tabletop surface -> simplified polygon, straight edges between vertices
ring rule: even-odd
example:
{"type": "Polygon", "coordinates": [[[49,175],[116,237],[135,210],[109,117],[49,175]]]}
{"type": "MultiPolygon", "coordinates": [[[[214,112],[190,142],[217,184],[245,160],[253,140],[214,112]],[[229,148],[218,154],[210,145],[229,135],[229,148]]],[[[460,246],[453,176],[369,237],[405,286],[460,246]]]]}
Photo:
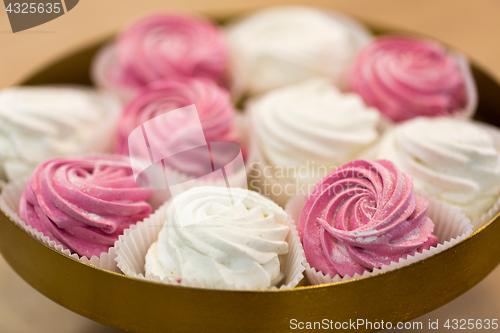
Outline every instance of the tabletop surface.
{"type": "MultiPolygon", "coordinates": [[[[73,10],[55,20],[23,32],[12,34],[4,7],[0,5],[0,88],[14,85],[38,68],[42,67],[56,57],[61,56],[96,39],[112,35],[126,22],[143,13],[159,10],[194,11],[211,15],[225,16],[247,10],[258,8],[270,3],[282,4],[299,2],[264,0],[241,1],[219,0],[212,1],[192,0],[177,1],[169,0],[134,1],[130,0],[86,0],[80,2],[73,10]]],[[[424,0],[313,0],[306,3],[339,11],[369,22],[377,23],[434,37],[462,51],[497,78],[500,78],[500,0],[481,0],[477,1],[463,0],[438,1],[424,0]]],[[[43,296],[16,275],[0,256],[0,326],[2,332],[102,333],[119,331],[94,322],[69,311],[43,296]]],[[[482,282],[454,301],[416,320],[425,323],[437,320],[443,322],[449,319],[500,319],[500,266],[482,282]]]]}

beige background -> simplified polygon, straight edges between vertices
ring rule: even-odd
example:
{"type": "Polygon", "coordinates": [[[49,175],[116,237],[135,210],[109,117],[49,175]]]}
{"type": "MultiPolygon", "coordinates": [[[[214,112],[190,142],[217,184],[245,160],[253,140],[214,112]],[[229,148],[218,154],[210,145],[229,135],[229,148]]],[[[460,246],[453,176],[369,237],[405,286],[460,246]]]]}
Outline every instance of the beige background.
{"type": "MultiPolygon", "coordinates": [[[[149,0],[145,1],[119,0],[82,0],[72,11],[55,20],[23,32],[12,34],[4,7],[0,4],[0,88],[15,84],[35,70],[41,67],[55,57],[63,55],[97,38],[107,36],[117,31],[121,25],[138,15],[160,9],[169,10],[196,11],[201,13],[226,15],[263,6],[270,1],[258,0],[238,2],[227,0],[204,1],[198,0],[167,1],[149,0]]],[[[365,20],[432,36],[460,49],[498,78],[500,77],[500,0],[459,0],[441,1],[419,0],[346,0],[324,1],[314,0],[307,3],[337,10],[365,20]]],[[[5,332],[79,332],[119,332],[76,315],[52,302],[31,288],[10,269],[4,260],[0,258],[0,331],[5,332]]],[[[453,302],[417,320],[426,321],[438,319],[442,322],[447,319],[473,319],[500,318],[500,266],[481,283],[453,302]]],[[[273,1],[273,3],[294,3],[298,2],[273,1]]]]}

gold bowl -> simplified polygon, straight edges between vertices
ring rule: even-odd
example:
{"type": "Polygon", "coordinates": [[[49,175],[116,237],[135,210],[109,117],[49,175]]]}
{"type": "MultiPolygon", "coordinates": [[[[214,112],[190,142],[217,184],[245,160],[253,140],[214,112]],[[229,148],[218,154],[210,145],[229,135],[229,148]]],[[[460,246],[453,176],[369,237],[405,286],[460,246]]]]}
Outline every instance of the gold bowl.
{"type": "MultiPolygon", "coordinates": [[[[383,274],[338,283],[310,286],[301,286],[291,290],[247,291],[231,291],[200,289],[167,285],[133,278],[100,269],[69,257],[41,243],[16,226],[2,211],[0,217],[0,250],[5,259],[18,274],[41,293],[63,306],[79,314],[104,324],[132,332],[259,332],[264,331],[281,332],[290,331],[291,319],[300,322],[321,322],[325,319],[334,322],[351,322],[360,319],[372,322],[401,322],[410,320],[433,310],[451,301],[478,283],[494,269],[500,261],[500,224],[498,215],[485,226],[463,241],[448,249],[424,260],[383,274]]],[[[22,84],[78,83],[90,85],[89,70],[92,56],[105,41],[100,41],[88,47],[77,50],[70,55],[37,72],[22,84]]],[[[495,125],[500,125],[500,86],[491,76],[472,63],[472,71],[476,81],[479,95],[479,102],[476,118],[495,125]]],[[[365,326],[357,330],[363,332],[372,330],[365,326]]]]}

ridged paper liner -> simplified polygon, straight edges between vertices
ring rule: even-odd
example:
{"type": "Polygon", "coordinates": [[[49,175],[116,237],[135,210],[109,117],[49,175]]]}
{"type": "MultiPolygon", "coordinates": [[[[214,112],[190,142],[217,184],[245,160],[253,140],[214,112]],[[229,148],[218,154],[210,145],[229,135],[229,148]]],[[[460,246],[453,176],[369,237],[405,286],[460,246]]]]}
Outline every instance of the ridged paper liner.
{"type": "Polygon", "coordinates": [[[93,83],[99,88],[113,94],[119,98],[124,102],[126,102],[133,98],[135,94],[139,91],[139,89],[129,88],[117,85],[111,78],[113,69],[116,62],[114,43],[110,43],[103,46],[95,55],[92,62],[90,72],[93,83]]]}
{"type": "Polygon", "coordinates": [[[257,142],[257,139],[254,134],[250,139],[250,142],[248,160],[246,166],[248,178],[248,184],[249,188],[269,198],[281,206],[284,207],[288,201],[296,194],[297,186],[287,178],[278,179],[272,175],[274,168],[268,164],[257,142]],[[284,189],[292,188],[293,194],[288,195],[284,189]],[[280,193],[273,191],[273,189],[279,189],[280,193]],[[264,182],[269,185],[265,187],[264,182]]]}
{"type": "MultiPolygon", "coordinates": [[[[312,8],[329,16],[349,30],[352,34],[348,36],[352,43],[356,44],[358,48],[355,52],[358,52],[362,45],[367,44],[372,38],[372,33],[360,22],[349,16],[324,8],[312,8]]],[[[268,91],[259,93],[251,94],[248,93],[247,80],[246,78],[241,78],[242,71],[237,71],[238,77],[234,75],[232,77],[232,85],[230,89],[233,101],[239,101],[243,98],[248,98],[263,96],[268,91]]],[[[346,67],[344,71],[338,78],[338,82],[335,82],[335,86],[342,91],[346,91],[348,84],[348,67],[346,67]]],[[[257,12],[238,16],[225,25],[225,29],[229,30],[257,12]]],[[[311,8],[303,5],[283,5],[282,8],[296,7],[311,8]]],[[[289,84],[296,84],[300,82],[289,82],[289,84]]],[[[350,61],[351,64],[355,56],[354,54],[350,61]]],[[[239,66],[233,63],[232,63],[232,67],[239,66]]],[[[231,56],[231,61],[234,62],[233,56],[231,56]]],[[[325,77],[323,74],[318,77],[325,77]]],[[[311,79],[314,77],[310,77],[306,79],[311,79]]],[[[278,9],[280,5],[275,8],[278,9]]]]}
{"type": "Polygon", "coordinates": [[[349,90],[349,78],[350,68],[356,56],[364,45],[368,44],[373,38],[372,32],[367,29],[362,23],[351,17],[340,13],[335,12],[330,10],[324,9],[327,14],[336,20],[344,25],[352,34],[352,41],[358,46],[350,61],[346,69],[339,79],[339,81],[336,85],[340,91],[345,92],[349,90]]]}
{"type": "MultiPolygon", "coordinates": [[[[329,274],[325,275],[313,268],[304,259],[304,265],[306,268],[306,276],[311,284],[321,284],[344,281],[370,276],[389,271],[408,265],[429,257],[447,249],[465,239],[473,233],[473,227],[469,218],[467,217],[457,209],[437,200],[434,198],[429,198],[429,206],[426,215],[433,221],[435,226],[433,234],[438,237],[439,241],[438,247],[433,247],[428,250],[423,250],[421,254],[417,252],[414,256],[408,256],[404,259],[402,258],[397,262],[393,262],[388,265],[384,265],[379,269],[375,269],[371,272],[367,271],[360,275],[356,273],[353,277],[347,276],[341,277],[338,275],[332,278],[329,274]]],[[[298,223],[301,212],[306,200],[305,196],[297,195],[289,201],[285,210],[297,224],[298,223]]]]}
{"type": "Polygon", "coordinates": [[[116,251],[116,247],[110,247],[107,253],[105,252],[101,253],[100,257],[94,256],[90,258],[73,253],[62,245],[58,245],[54,240],[35,229],[25,223],[18,215],[18,210],[20,199],[24,191],[27,179],[20,179],[10,183],[5,187],[0,195],[0,207],[13,222],[34,238],[54,249],[70,257],[95,266],[100,268],[119,273],[119,271],[115,261],[116,251]]]}
{"type": "MultiPolygon", "coordinates": [[[[166,212],[171,202],[169,201],[163,205],[150,217],[126,230],[116,243],[116,261],[118,266],[122,271],[126,275],[141,279],[150,280],[170,284],[201,288],[239,290],[249,290],[249,287],[236,285],[211,285],[205,281],[197,279],[190,279],[187,276],[182,279],[168,278],[161,279],[150,274],[145,275],[145,260],[146,254],[151,244],[156,241],[166,219],[166,212]]],[[[289,246],[289,250],[287,254],[279,256],[281,271],[284,275],[280,289],[287,289],[295,287],[303,278],[305,257],[295,224],[290,219],[286,219],[285,223],[291,228],[285,239],[289,246]]],[[[269,289],[278,289],[278,287],[272,287],[269,289]]]]}
{"type": "Polygon", "coordinates": [[[238,144],[240,147],[245,160],[248,155],[251,137],[251,129],[248,117],[242,112],[236,111],[234,119],[234,124],[238,137],[238,144]]]}
{"type": "Polygon", "coordinates": [[[461,53],[456,51],[449,52],[456,60],[460,70],[462,73],[465,81],[465,85],[466,95],[467,101],[465,106],[461,112],[457,113],[457,117],[460,118],[470,119],[474,115],[477,108],[478,102],[478,96],[477,89],[474,78],[471,71],[469,62],[466,56],[461,53]]]}
{"type": "MultiPolygon", "coordinates": [[[[110,93],[101,91],[99,94],[102,99],[106,104],[109,113],[96,127],[93,132],[92,135],[87,138],[83,151],[77,154],[105,154],[112,153],[115,141],[118,119],[122,113],[123,103],[114,95],[110,93]]],[[[64,84],[59,85],[53,85],[56,87],[65,87],[76,88],[80,87],[81,90],[88,90],[92,91],[95,89],[87,88],[82,88],[78,85],[64,84]]],[[[74,153],[68,157],[75,155],[74,153]]]]}
{"type": "MultiPolygon", "coordinates": [[[[490,222],[494,217],[500,213],[500,193],[496,193],[498,194],[498,199],[492,207],[486,212],[480,216],[472,219],[472,223],[474,227],[474,231],[478,230],[482,227],[490,222]]],[[[493,143],[496,150],[500,152],[500,130],[498,127],[488,124],[476,121],[473,121],[474,124],[480,128],[488,132],[493,138],[493,143]]],[[[500,184],[498,184],[499,190],[498,192],[500,192],[500,184]]]]}
{"type": "Polygon", "coordinates": [[[255,133],[252,111],[252,105],[259,99],[254,97],[248,100],[245,106],[246,113],[243,116],[249,126],[248,133],[248,154],[246,164],[246,169],[248,180],[248,188],[271,199],[279,205],[285,207],[286,203],[296,194],[296,184],[290,183],[289,179],[284,178],[280,181],[271,174],[266,174],[263,170],[273,170],[273,167],[268,164],[260,147],[257,136],[255,133]],[[292,195],[287,195],[286,193],[274,194],[272,190],[275,185],[282,190],[287,185],[292,187],[294,194],[292,195]],[[262,184],[267,181],[270,184],[267,188],[262,184]]]}
{"type": "Polygon", "coordinates": [[[482,216],[474,218],[472,221],[472,223],[474,230],[475,231],[479,230],[482,227],[489,223],[494,217],[500,213],[500,197],[499,197],[495,204],[485,213],[482,216]]]}

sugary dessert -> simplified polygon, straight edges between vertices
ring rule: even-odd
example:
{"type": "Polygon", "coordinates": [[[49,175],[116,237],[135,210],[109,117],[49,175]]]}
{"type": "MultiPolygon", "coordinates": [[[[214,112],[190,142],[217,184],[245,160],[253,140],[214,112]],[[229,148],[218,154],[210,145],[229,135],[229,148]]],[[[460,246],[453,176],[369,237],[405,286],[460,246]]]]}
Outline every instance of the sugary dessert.
{"type": "Polygon", "coordinates": [[[338,168],[321,180],[307,200],[302,210],[298,225],[299,234],[303,244],[306,258],[311,267],[327,275],[351,276],[378,268],[420,251],[437,245],[438,241],[432,234],[435,224],[425,215],[428,205],[427,200],[414,194],[412,190],[412,177],[408,174],[401,172],[391,161],[381,160],[370,162],[363,160],[355,160],[338,168]]]}
{"type": "Polygon", "coordinates": [[[228,41],[230,49],[233,72],[234,90],[237,95],[245,93],[249,95],[261,94],[272,89],[300,82],[315,77],[326,77],[339,86],[344,86],[345,76],[357,51],[371,38],[370,33],[360,24],[351,19],[335,13],[306,7],[293,6],[266,9],[259,11],[229,25],[228,30],[228,41]]]}
{"type": "Polygon", "coordinates": [[[288,245],[285,239],[290,228],[286,223],[288,217],[282,209],[270,200],[256,193],[239,188],[232,188],[230,197],[227,188],[204,186],[192,188],[176,197],[168,208],[164,225],[158,236],[158,241],[152,244],[147,253],[145,267],[146,275],[150,274],[161,278],[200,280],[210,287],[221,288],[228,285],[246,289],[260,289],[274,286],[279,283],[283,276],[280,272],[280,261],[278,256],[288,252],[288,245]]]}
{"type": "Polygon", "coordinates": [[[486,213],[497,202],[500,191],[500,158],[498,130],[492,127],[486,127],[480,123],[448,118],[425,118],[421,117],[396,126],[393,130],[386,133],[369,157],[374,158],[384,158],[393,161],[402,171],[410,173],[413,177],[415,190],[427,194],[456,207],[472,219],[486,213]]]}
{"type": "Polygon", "coordinates": [[[98,85],[119,93],[129,98],[139,89],[152,82],[176,76],[196,77],[207,78],[225,86],[228,75],[228,52],[225,39],[221,29],[204,18],[175,15],[166,13],[148,16],[126,27],[119,35],[113,44],[101,50],[93,63],[93,77],[98,85]]]}
{"type": "MultiPolygon", "coordinates": [[[[115,94],[77,87],[17,87],[0,91],[0,182],[31,174],[18,205],[19,216],[8,206],[17,224],[33,234],[22,222],[38,231],[37,238],[48,244],[46,236],[73,253],[90,258],[117,248],[117,263],[126,275],[195,287],[230,289],[294,288],[302,278],[304,255],[312,269],[305,270],[312,284],[373,271],[405,258],[438,246],[433,220],[442,243],[452,246],[472,233],[472,224],[456,207],[473,219],[483,216],[500,199],[500,131],[465,119],[471,117],[477,103],[474,82],[466,58],[434,42],[413,37],[385,36],[374,39],[362,25],[342,15],[312,8],[291,6],[263,10],[229,23],[224,30],[204,18],[167,14],[153,15],[131,24],[97,54],[91,71],[96,85],[115,94]],[[234,101],[246,102],[253,132],[252,147],[260,171],[271,167],[275,175],[261,174],[281,186],[285,195],[266,194],[282,205],[305,184],[308,197],[295,197],[296,210],[288,210],[297,221],[304,252],[289,214],[265,196],[237,187],[246,182],[245,168],[225,167],[224,148],[205,150],[211,143],[237,143],[247,138],[236,133],[234,101]],[[148,167],[159,161],[153,147],[164,147],[160,155],[169,196],[159,195],[164,206],[151,216],[154,190],[139,187],[131,151],[146,151],[149,163],[143,180],[158,180],[148,167]],[[164,115],[171,111],[196,106],[196,121],[182,113],[168,119],[164,115]],[[224,181],[207,178],[207,155],[210,163],[208,172],[223,174],[224,181]],[[81,155],[85,153],[110,152],[112,144],[117,155],[81,155]],[[128,136],[138,129],[142,130],[139,143],[128,136]],[[120,116],[120,96],[128,102],[120,116]],[[385,119],[401,124],[385,128],[385,119]],[[130,238],[122,237],[118,239],[131,225],[130,238]],[[362,154],[373,161],[356,159],[362,154]],[[381,141],[378,133],[388,128],[381,141]]],[[[21,181],[7,185],[3,192],[17,206],[21,181]]]]}
{"type": "Polygon", "coordinates": [[[80,255],[90,258],[94,255],[99,256],[113,246],[119,235],[132,224],[150,215],[151,207],[146,201],[152,194],[152,190],[140,188],[135,184],[128,158],[114,155],[98,155],[59,159],[54,159],[41,163],[35,170],[27,184],[19,204],[19,215],[25,223],[61,245],[80,255]]]}
{"type": "Polygon", "coordinates": [[[379,113],[375,109],[365,106],[360,97],[352,93],[341,94],[327,79],[313,79],[306,82],[272,91],[266,94],[262,98],[251,104],[250,111],[252,118],[255,138],[258,146],[268,164],[275,167],[286,167],[289,172],[283,173],[283,177],[292,182],[297,179],[306,183],[315,183],[334,168],[354,159],[359,152],[374,143],[378,137],[379,113]]]}
{"type": "MultiPolygon", "coordinates": [[[[120,118],[118,126],[118,135],[116,145],[116,152],[120,154],[129,154],[129,149],[136,149],[128,146],[140,143],[133,141],[129,142],[128,136],[133,130],[147,121],[173,110],[195,104],[206,142],[231,142],[236,143],[238,140],[235,127],[235,110],[231,103],[229,94],[225,89],[218,86],[212,81],[204,79],[184,78],[176,78],[169,80],[157,81],[139,92],[135,98],[128,103],[120,118]]],[[[183,151],[182,147],[188,145],[189,141],[197,139],[196,133],[189,135],[191,129],[195,132],[197,124],[184,117],[170,118],[165,121],[158,121],[148,128],[147,137],[150,146],[161,146],[163,151],[183,151]]],[[[169,167],[180,172],[194,176],[202,176],[205,169],[203,155],[198,155],[194,152],[187,158],[177,159],[169,159],[169,167]],[[200,159],[200,163],[197,163],[197,155],[200,159]]]]}
{"type": "Polygon", "coordinates": [[[50,158],[69,156],[77,154],[108,152],[112,150],[112,142],[115,135],[116,123],[121,107],[117,99],[107,94],[97,92],[91,89],[77,86],[47,86],[29,87],[10,87],[0,91],[0,179],[11,180],[29,175],[39,163],[50,158]]]}
{"type": "Polygon", "coordinates": [[[383,36],[373,40],[359,52],[356,58],[350,76],[351,89],[361,95],[366,103],[379,109],[387,117],[396,123],[420,116],[434,117],[464,114],[471,115],[475,106],[475,97],[472,77],[466,59],[458,54],[449,52],[442,46],[436,42],[418,38],[405,36],[383,36]]]}

